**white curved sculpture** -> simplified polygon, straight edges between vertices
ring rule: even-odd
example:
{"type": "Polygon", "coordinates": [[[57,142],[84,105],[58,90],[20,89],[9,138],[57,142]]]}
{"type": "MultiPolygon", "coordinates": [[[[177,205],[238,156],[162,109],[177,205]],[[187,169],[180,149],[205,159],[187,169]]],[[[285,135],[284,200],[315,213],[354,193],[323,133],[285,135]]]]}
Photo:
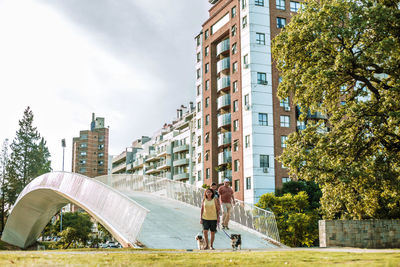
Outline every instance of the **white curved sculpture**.
{"type": "Polygon", "coordinates": [[[69,203],[74,203],[82,208],[98,221],[125,247],[132,247],[136,240],[146,216],[149,211],[134,201],[125,196],[114,189],[100,182],[82,175],[72,173],[60,172],[54,172],[45,174],[35,179],[24,188],[13,207],[2,235],[2,240],[10,244],[25,248],[35,243],[41,232],[54,214],[64,206],[69,203]]]}

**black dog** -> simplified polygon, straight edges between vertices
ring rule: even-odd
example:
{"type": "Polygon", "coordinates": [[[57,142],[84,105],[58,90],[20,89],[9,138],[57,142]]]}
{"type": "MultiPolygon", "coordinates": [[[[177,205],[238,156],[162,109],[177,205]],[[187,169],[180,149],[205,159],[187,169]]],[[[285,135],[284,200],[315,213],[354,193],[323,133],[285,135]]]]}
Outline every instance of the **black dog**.
{"type": "Polygon", "coordinates": [[[239,234],[231,234],[230,238],[231,240],[232,249],[235,250],[237,250],[239,248],[241,251],[241,235],[239,234]]]}

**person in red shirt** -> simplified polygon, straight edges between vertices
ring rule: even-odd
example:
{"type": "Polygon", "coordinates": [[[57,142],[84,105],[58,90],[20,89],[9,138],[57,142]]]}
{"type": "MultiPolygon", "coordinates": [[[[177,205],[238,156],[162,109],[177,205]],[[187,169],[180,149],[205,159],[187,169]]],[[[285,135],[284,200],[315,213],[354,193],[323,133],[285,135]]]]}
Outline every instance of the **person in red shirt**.
{"type": "Polygon", "coordinates": [[[219,187],[218,192],[220,196],[220,201],[222,208],[223,212],[222,221],[222,225],[223,229],[229,229],[228,225],[232,208],[232,206],[235,202],[234,195],[234,193],[230,186],[230,182],[229,179],[224,179],[224,185],[219,187]]]}

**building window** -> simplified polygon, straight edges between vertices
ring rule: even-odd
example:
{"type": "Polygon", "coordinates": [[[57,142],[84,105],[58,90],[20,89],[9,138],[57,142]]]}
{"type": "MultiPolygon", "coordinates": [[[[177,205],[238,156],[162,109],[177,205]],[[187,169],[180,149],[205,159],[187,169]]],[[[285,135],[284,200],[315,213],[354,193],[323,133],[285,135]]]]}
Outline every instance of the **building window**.
{"type": "Polygon", "coordinates": [[[231,16],[233,19],[236,15],[236,6],[232,8],[231,11],[231,16]]]}
{"type": "Polygon", "coordinates": [[[250,135],[246,135],[245,138],[245,148],[249,148],[250,146],[250,135]]]}
{"type": "Polygon", "coordinates": [[[197,79],[200,79],[201,75],[201,70],[199,69],[197,69],[197,77],[196,75],[197,79]]]}
{"type": "Polygon", "coordinates": [[[258,6],[264,6],[264,0],[255,0],[255,5],[258,6]]]}
{"type": "Polygon", "coordinates": [[[244,97],[244,108],[245,110],[249,110],[250,109],[249,104],[250,106],[249,101],[249,94],[246,94],[244,97]]]}
{"type": "Polygon", "coordinates": [[[282,115],[284,116],[280,116],[280,126],[283,127],[290,127],[290,116],[288,116],[282,115]]]}
{"type": "Polygon", "coordinates": [[[200,62],[201,58],[201,56],[200,52],[198,53],[197,54],[197,62],[200,62]]]}
{"type": "Polygon", "coordinates": [[[209,141],[209,133],[206,133],[205,136],[205,143],[208,143],[209,141]]]}
{"type": "Polygon", "coordinates": [[[104,155],[104,153],[100,152],[98,155],[98,157],[103,157],[104,155]]]}
{"type": "Polygon", "coordinates": [[[87,164],[86,163],[86,160],[80,160],[80,164],[83,165],[87,164]]]}
{"type": "Polygon", "coordinates": [[[249,54],[247,54],[243,56],[243,63],[244,65],[246,69],[248,67],[246,66],[245,65],[249,64],[248,55],[249,54]]]}
{"type": "Polygon", "coordinates": [[[98,165],[101,166],[105,165],[104,164],[104,161],[98,161],[98,165]]]}
{"type": "Polygon", "coordinates": [[[268,114],[266,113],[259,113],[259,125],[262,126],[268,126],[268,114]]]}
{"type": "Polygon", "coordinates": [[[276,8],[281,10],[285,10],[285,0],[276,0],[276,8]]]}
{"type": "Polygon", "coordinates": [[[240,167],[240,163],[239,160],[234,160],[234,171],[237,172],[238,172],[240,167]]]}
{"type": "Polygon", "coordinates": [[[103,149],[104,148],[104,144],[99,144],[98,147],[98,149],[103,149]]]}
{"type": "Polygon", "coordinates": [[[207,179],[210,178],[210,170],[208,167],[206,170],[206,177],[207,179]]]}
{"type": "Polygon", "coordinates": [[[239,149],[239,140],[235,140],[233,144],[233,151],[238,151],[239,149]]]}
{"type": "Polygon", "coordinates": [[[196,39],[196,43],[198,47],[200,44],[200,36],[197,36],[196,39]]]}
{"type": "Polygon", "coordinates": [[[201,181],[201,171],[198,171],[197,174],[197,180],[200,181],[201,181]]]}
{"type": "Polygon", "coordinates": [[[80,173],[85,173],[86,172],[86,168],[80,168],[80,173]]]}
{"type": "Polygon", "coordinates": [[[246,177],[246,190],[252,189],[251,188],[251,177],[246,177]]]}
{"type": "Polygon", "coordinates": [[[238,100],[235,100],[233,103],[233,112],[237,112],[238,110],[238,100]]]}
{"type": "Polygon", "coordinates": [[[205,73],[208,73],[209,69],[209,63],[206,63],[205,66],[205,73]]]}
{"type": "Polygon", "coordinates": [[[201,119],[198,119],[197,124],[197,128],[200,129],[201,127],[201,119]]]}
{"type": "Polygon", "coordinates": [[[247,16],[244,16],[242,19],[242,28],[245,28],[247,25],[247,16]]]}
{"type": "Polygon", "coordinates": [[[205,120],[205,125],[209,125],[209,120],[210,116],[208,115],[206,115],[205,120]]]}
{"type": "Polygon", "coordinates": [[[300,8],[300,3],[296,1],[290,1],[290,11],[294,12],[298,12],[298,11],[300,8]]]}
{"type": "Polygon", "coordinates": [[[281,136],[281,146],[282,148],[286,148],[287,147],[286,142],[286,141],[288,137],[286,136],[281,136]]]}
{"type": "Polygon", "coordinates": [[[208,56],[209,54],[209,46],[205,47],[205,56],[208,56]]]}
{"type": "Polygon", "coordinates": [[[234,62],[232,66],[232,73],[233,73],[237,72],[238,68],[238,63],[236,62],[234,62]]]}
{"type": "Polygon", "coordinates": [[[257,72],[257,82],[258,84],[267,85],[267,82],[266,73],[257,72]]]}
{"type": "Polygon", "coordinates": [[[208,79],[205,83],[205,90],[206,92],[209,88],[209,81],[208,79]]]}
{"type": "Polygon", "coordinates": [[[86,156],[87,154],[87,152],[85,151],[83,151],[81,152],[80,153],[81,156],[86,156]]]}
{"type": "Polygon", "coordinates": [[[260,155],[260,168],[269,168],[269,155],[260,155]]]}
{"type": "Polygon", "coordinates": [[[80,146],[82,148],[87,148],[87,143],[81,143],[80,146]]]}
{"type": "Polygon", "coordinates": [[[238,131],[239,129],[239,121],[237,120],[235,120],[233,126],[233,131],[238,131]]]}
{"type": "Polygon", "coordinates": [[[209,150],[207,150],[205,154],[205,161],[208,161],[209,159],[209,150]]]}
{"type": "Polygon", "coordinates": [[[204,37],[205,35],[205,40],[207,40],[209,36],[209,30],[206,30],[205,33],[204,37]]]}
{"type": "Polygon", "coordinates": [[[201,102],[198,102],[197,105],[197,112],[200,112],[201,110],[201,102]]]}
{"type": "Polygon", "coordinates": [[[208,96],[205,100],[205,107],[207,108],[209,106],[209,102],[210,98],[208,96]]]}
{"type": "Polygon", "coordinates": [[[234,188],[235,192],[238,192],[240,189],[240,180],[235,180],[234,183],[234,188]]]}
{"type": "Polygon", "coordinates": [[[286,20],[285,18],[277,17],[277,28],[284,28],[286,25],[286,20]]]}
{"type": "Polygon", "coordinates": [[[289,98],[288,96],[287,98],[281,99],[280,102],[280,107],[282,107],[286,110],[284,111],[290,111],[289,98]]]}
{"type": "Polygon", "coordinates": [[[236,54],[237,52],[237,43],[234,43],[232,46],[232,54],[236,54]]]}
{"type": "Polygon", "coordinates": [[[201,136],[198,136],[197,145],[200,146],[201,146],[201,136]]]}
{"type": "Polygon", "coordinates": [[[234,83],[233,81],[233,92],[237,92],[238,91],[237,82],[236,80],[234,83]]]}
{"type": "Polygon", "coordinates": [[[256,33],[256,43],[261,45],[265,45],[265,34],[263,33],[256,33]]]}
{"type": "Polygon", "coordinates": [[[236,36],[236,32],[237,28],[235,24],[234,27],[233,25],[231,29],[232,35],[232,37],[236,36]]]}
{"type": "Polygon", "coordinates": [[[242,9],[245,9],[247,5],[247,0],[242,0],[242,9]]]}
{"type": "Polygon", "coordinates": [[[291,181],[292,180],[288,177],[283,177],[282,179],[282,183],[286,183],[291,181]]]}
{"type": "Polygon", "coordinates": [[[199,84],[197,87],[197,95],[199,96],[201,92],[201,87],[199,84]]]}

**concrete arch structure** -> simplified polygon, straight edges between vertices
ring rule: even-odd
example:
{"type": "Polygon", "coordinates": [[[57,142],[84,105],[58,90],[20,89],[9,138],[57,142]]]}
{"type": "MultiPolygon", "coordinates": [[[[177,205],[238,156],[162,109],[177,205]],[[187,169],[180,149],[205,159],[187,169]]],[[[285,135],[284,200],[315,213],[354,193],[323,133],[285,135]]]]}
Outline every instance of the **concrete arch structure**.
{"type": "Polygon", "coordinates": [[[69,203],[74,203],[82,208],[98,221],[125,247],[133,247],[142,225],[149,211],[131,199],[112,188],[100,182],[82,175],[64,172],[54,172],[45,174],[35,179],[24,188],[13,207],[10,216],[9,216],[1,239],[6,242],[22,248],[25,248],[35,243],[40,234],[53,215],[61,208],[69,203]]]}

